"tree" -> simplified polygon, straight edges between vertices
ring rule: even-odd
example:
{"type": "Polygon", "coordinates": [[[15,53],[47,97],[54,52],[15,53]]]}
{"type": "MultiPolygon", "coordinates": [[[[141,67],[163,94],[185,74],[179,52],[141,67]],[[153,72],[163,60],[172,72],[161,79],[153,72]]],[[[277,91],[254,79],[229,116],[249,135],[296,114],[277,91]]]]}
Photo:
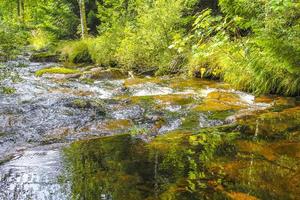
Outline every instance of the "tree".
{"type": "Polygon", "coordinates": [[[88,35],[87,25],[85,5],[85,1],[83,0],[78,0],[80,13],[81,30],[81,35],[82,39],[85,39],[88,35]]]}

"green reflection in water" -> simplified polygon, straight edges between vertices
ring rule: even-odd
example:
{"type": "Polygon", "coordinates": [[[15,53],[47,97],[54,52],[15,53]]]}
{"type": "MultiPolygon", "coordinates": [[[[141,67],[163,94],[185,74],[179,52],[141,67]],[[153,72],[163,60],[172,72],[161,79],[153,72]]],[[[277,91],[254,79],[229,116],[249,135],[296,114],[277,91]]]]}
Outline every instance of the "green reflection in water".
{"type": "Polygon", "coordinates": [[[120,135],[74,142],[64,152],[66,165],[68,172],[65,179],[70,181],[73,199],[93,200],[102,199],[123,200],[127,199],[134,200],[144,199],[149,200],[159,199],[166,200],[227,199],[244,199],[248,200],[265,199],[297,199],[299,184],[298,154],[294,152],[286,153],[286,146],[294,145],[294,150],[298,149],[298,142],[291,144],[288,140],[275,143],[246,139],[237,130],[236,126],[228,125],[212,128],[203,129],[196,134],[186,131],[176,131],[157,137],[151,143],[146,143],[129,135],[120,135]]]}
{"type": "Polygon", "coordinates": [[[189,189],[187,178],[190,172],[190,157],[188,151],[191,151],[185,146],[189,144],[188,139],[189,135],[174,133],[156,140],[149,144],[137,139],[132,138],[130,135],[121,135],[75,142],[68,148],[64,152],[68,172],[68,178],[72,184],[72,193],[73,199],[112,199],[116,200],[131,199],[173,199],[188,200],[199,199],[201,195],[189,189]],[[168,143],[171,139],[172,143],[168,143]]]}

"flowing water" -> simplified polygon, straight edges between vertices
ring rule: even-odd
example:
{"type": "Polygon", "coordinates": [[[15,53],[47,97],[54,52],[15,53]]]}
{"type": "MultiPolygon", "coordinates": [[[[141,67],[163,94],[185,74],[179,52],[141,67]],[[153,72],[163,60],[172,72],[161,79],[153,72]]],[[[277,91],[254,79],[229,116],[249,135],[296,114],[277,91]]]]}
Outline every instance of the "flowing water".
{"type": "Polygon", "coordinates": [[[255,97],[249,94],[233,90],[226,84],[209,81],[167,77],[157,78],[134,78],[104,79],[89,81],[83,78],[68,79],[57,75],[37,77],[33,73],[42,68],[58,65],[54,63],[34,63],[24,59],[2,64],[0,77],[2,92],[0,96],[0,200],[47,199],[59,200],[66,199],[103,200],[154,199],[300,199],[300,142],[300,108],[298,98],[268,97],[255,97]],[[4,88],[14,88],[12,94],[5,94],[4,88]]]}

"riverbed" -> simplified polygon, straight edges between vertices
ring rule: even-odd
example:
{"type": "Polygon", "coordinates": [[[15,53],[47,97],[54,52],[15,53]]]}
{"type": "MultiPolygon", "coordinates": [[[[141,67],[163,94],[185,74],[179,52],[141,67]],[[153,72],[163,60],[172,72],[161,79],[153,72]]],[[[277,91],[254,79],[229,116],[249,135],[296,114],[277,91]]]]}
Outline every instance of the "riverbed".
{"type": "Polygon", "coordinates": [[[35,72],[40,69],[57,66],[57,63],[34,63],[23,57],[17,61],[10,61],[1,65],[1,87],[13,88],[11,93],[0,93],[0,200],[49,199],[57,200],[68,199],[113,200],[140,199],[300,199],[300,100],[293,97],[265,96],[258,96],[235,90],[228,85],[221,82],[181,77],[138,77],[126,76],[89,79],[75,76],[53,75],[36,76],[35,72]]]}

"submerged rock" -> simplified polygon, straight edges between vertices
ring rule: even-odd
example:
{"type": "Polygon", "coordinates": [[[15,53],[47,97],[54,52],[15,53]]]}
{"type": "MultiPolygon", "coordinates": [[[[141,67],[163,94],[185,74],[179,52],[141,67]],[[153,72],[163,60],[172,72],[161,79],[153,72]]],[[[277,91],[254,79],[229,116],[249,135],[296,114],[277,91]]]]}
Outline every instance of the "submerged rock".
{"type": "Polygon", "coordinates": [[[245,106],[241,101],[240,97],[236,94],[227,92],[215,91],[214,92],[210,92],[200,105],[196,106],[194,109],[197,111],[220,111],[235,110],[239,110],[246,107],[245,106]]]}
{"type": "Polygon", "coordinates": [[[260,114],[257,116],[254,115],[249,117],[249,116],[238,120],[238,124],[242,125],[245,129],[244,132],[247,133],[254,134],[262,136],[275,136],[284,137],[284,134],[289,132],[294,131],[300,130],[300,106],[292,108],[291,108],[278,112],[268,112],[260,114]]]}
{"type": "Polygon", "coordinates": [[[82,99],[81,99],[75,99],[66,104],[66,106],[79,109],[91,109],[96,111],[98,113],[96,114],[105,115],[106,111],[104,107],[104,102],[101,100],[82,99]]]}

